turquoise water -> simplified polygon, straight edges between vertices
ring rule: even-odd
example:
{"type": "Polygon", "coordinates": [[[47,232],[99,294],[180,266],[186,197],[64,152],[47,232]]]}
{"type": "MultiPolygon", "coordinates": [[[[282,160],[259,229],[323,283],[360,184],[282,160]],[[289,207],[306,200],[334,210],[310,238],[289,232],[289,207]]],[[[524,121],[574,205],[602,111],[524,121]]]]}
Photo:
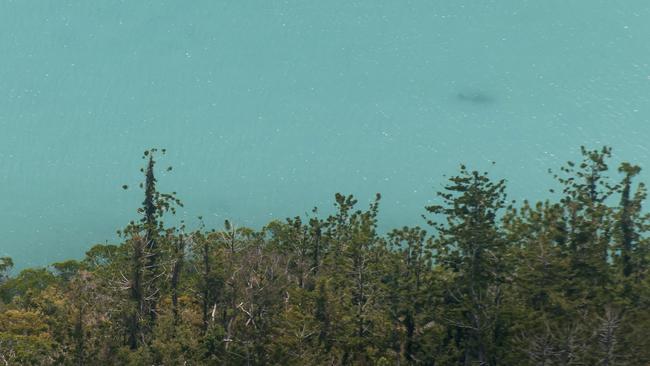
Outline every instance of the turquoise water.
{"type": "Polygon", "coordinates": [[[256,228],[272,219],[304,213],[316,205],[329,209],[334,192],[355,193],[363,203],[377,192],[383,193],[382,225],[423,224],[419,216],[446,174],[453,174],[461,161],[482,169],[497,161],[492,175],[508,178],[511,198],[542,198],[553,184],[546,171],[578,156],[579,146],[613,145],[617,160],[630,160],[645,166],[650,154],[650,1],[574,0],[273,1],[136,1],[0,0],[0,255],[12,255],[20,268],[82,255],[91,244],[116,241],[114,232],[134,217],[141,198],[138,189],[122,191],[121,184],[138,185],[141,151],[154,145],[170,150],[161,163],[175,168],[159,177],[163,190],[176,190],[187,206],[178,215],[189,220],[203,214],[208,226],[219,227],[225,218],[256,228]]]}

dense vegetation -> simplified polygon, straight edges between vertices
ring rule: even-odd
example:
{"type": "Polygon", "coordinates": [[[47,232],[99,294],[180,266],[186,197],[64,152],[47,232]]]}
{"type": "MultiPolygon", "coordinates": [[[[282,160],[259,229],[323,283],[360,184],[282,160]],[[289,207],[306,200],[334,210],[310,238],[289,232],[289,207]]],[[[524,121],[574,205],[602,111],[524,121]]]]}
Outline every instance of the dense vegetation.
{"type": "Polygon", "coordinates": [[[225,222],[223,230],[190,229],[167,226],[162,219],[181,204],[174,194],[159,193],[154,175],[157,156],[165,151],[146,151],[141,216],[120,231],[121,245],[94,245],[81,260],[70,260],[10,276],[11,258],[0,258],[0,365],[350,365],[650,365],[650,334],[649,217],[641,208],[647,193],[643,184],[634,181],[641,168],[624,162],[613,175],[607,165],[610,149],[584,150],[581,162],[565,164],[556,174],[561,201],[525,202],[514,205],[505,198],[505,182],[463,167],[438,195],[437,204],[423,210],[429,228],[405,227],[379,235],[377,225],[380,196],[366,208],[359,209],[355,197],[336,194],[334,213],[324,218],[315,209],[311,215],[272,222],[258,231],[225,222]]]}

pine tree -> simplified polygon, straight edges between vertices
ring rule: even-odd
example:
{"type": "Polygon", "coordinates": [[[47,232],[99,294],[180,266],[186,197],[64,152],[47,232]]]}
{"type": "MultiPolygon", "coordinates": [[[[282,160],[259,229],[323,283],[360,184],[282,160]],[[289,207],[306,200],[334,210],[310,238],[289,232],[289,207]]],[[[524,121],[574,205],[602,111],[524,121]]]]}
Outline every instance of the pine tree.
{"type": "Polygon", "coordinates": [[[570,258],[572,280],[565,288],[568,296],[575,301],[582,301],[584,306],[591,304],[600,307],[611,293],[612,278],[610,272],[609,259],[612,247],[613,224],[613,211],[605,202],[618,190],[618,186],[610,183],[607,174],[608,168],[607,159],[611,157],[611,149],[605,146],[600,150],[588,150],[582,146],[583,161],[578,164],[569,161],[561,170],[565,176],[554,175],[563,187],[564,196],[560,202],[565,209],[568,234],[564,253],[570,258]]]}
{"type": "Polygon", "coordinates": [[[432,297],[435,289],[433,285],[435,280],[432,269],[432,241],[427,239],[427,232],[419,227],[403,227],[402,229],[394,230],[387,235],[391,251],[383,256],[382,261],[393,263],[389,273],[386,277],[387,294],[390,304],[390,314],[395,326],[393,346],[396,354],[398,363],[432,363],[431,354],[432,350],[430,346],[432,334],[427,334],[427,328],[434,322],[433,305],[432,297]]]}
{"type": "MultiPolygon", "coordinates": [[[[148,337],[154,326],[158,314],[157,305],[160,295],[164,268],[158,263],[162,254],[161,245],[165,238],[162,218],[167,211],[175,215],[175,207],[183,205],[174,192],[170,194],[161,193],[157,190],[154,170],[156,162],[154,156],[159,149],[151,149],[145,151],[142,158],[147,161],[146,168],[141,168],[146,180],[139,186],[144,189],[145,197],[141,207],[137,211],[143,216],[138,223],[132,221],[120,234],[126,237],[131,249],[131,271],[128,286],[130,290],[131,309],[126,319],[129,344],[132,350],[138,348],[139,344],[148,342],[148,337]]],[[[165,153],[164,148],[161,153],[165,153]]],[[[127,189],[126,185],[122,187],[127,189]]]]}
{"type": "Polygon", "coordinates": [[[644,262],[648,256],[647,241],[640,235],[646,232],[650,227],[649,216],[642,211],[642,204],[647,195],[644,183],[639,183],[634,193],[633,190],[633,180],[641,171],[640,167],[623,162],[619,168],[619,172],[623,173],[624,177],[620,185],[620,202],[616,214],[616,230],[614,252],[615,264],[624,278],[634,277],[637,282],[642,269],[648,265],[644,262]]]}
{"type": "Polygon", "coordinates": [[[565,324],[571,323],[575,316],[571,305],[564,296],[563,289],[570,277],[569,261],[563,256],[562,248],[567,240],[566,225],[563,214],[563,209],[560,205],[547,202],[537,202],[533,207],[526,201],[519,210],[512,209],[503,219],[508,241],[512,244],[510,250],[514,263],[512,273],[513,286],[509,298],[517,299],[512,306],[515,313],[516,324],[511,331],[515,336],[509,345],[519,352],[510,352],[508,361],[520,364],[541,365],[551,365],[559,362],[559,357],[563,353],[562,334],[565,324]],[[526,358],[529,362],[523,363],[526,358]]]}
{"type": "Polygon", "coordinates": [[[499,213],[505,206],[505,180],[494,182],[484,173],[467,170],[465,166],[461,166],[460,175],[450,178],[450,183],[438,195],[442,200],[442,204],[427,207],[427,211],[436,215],[442,215],[446,222],[442,223],[433,218],[428,223],[436,228],[438,235],[435,245],[436,253],[435,258],[436,264],[452,273],[446,285],[447,310],[442,314],[442,318],[449,326],[455,340],[455,347],[459,350],[456,361],[467,366],[475,361],[482,365],[498,364],[503,352],[496,346],[501,343],[501,311],[506,271],[504,256],[507,248],[502,231],[497,222],[499,213]]]}

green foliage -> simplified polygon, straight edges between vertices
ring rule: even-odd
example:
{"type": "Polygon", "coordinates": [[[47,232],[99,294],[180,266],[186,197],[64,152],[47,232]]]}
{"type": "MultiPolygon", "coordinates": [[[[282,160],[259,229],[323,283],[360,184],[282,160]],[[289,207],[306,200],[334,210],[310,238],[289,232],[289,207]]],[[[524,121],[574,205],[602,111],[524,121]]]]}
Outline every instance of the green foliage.
{"type": "Polygon", "coordinates": [[[0,313],[0,361],[7,365],[11,364],[28,365],[54,365],[59,359],[61,350],[59,345],[54,341],[50,333],[50,329],[44,319],[44,315],[38,312],[19,310],[7,310],[0,313]]]}
{"type": "Polygon", "coordinates": [[[608,170],[611,149],[583,150],[580,163],[569,162],[555,175],[562,191],[560,201],[528,202],[515,206],[506,200],[506,182],[462,166],[458,175],[450,178],[425,217],[433,232],[416,226],[397,229],[382,234],[377,230],[380,196],[361,209],[355,196],[335,194],[333,214],[322,217],[315,208],[308,216],[274,221],[257,231],[226,220],[220,229],[206,230],[203,224],[195,231],[167,225],[164,220],[182,204],[174,195],[157,191],[156,158],[165,151],[153,149],[144,152],[143,183],[144,198],[138,216],[121,231],[122,243],[94,245],[82,260],[69,260],[11,275],[12,259],[0,257],[0,364],[39,365],[598,365],[650,365],[650,236],[650,217],[643,209],[647,188],[636,181],[641,168],[624,162],[614,174],[608,170]]]}
{"type": "Polygon", "coordinates": [[[6,280],[7,272],[13,268],[13,262],[12,258],[8,257],[0,257],[0,283],[6,280]]]}
{"type": "Polygon", "coordinates": [[[454,335],[453,349],[458,351],[456,357],[459,363],[500,364],[503,357],[500,345],[504,342],[505,335],[503,331],[508,325],[503,315],[503,301],[509,285],[506,277],[509,267],[507,242],[497,220],[500,211],[505,206],[505,181],[492,182],[486,173],[470,172],[462,165],[460,175],[451,178],[449,185],[445,187],[445,191],[438,194],[443,204],[426,207],[430,213],[445,216],[446,223],[439,223],[429,220],[439,233],[435,242],[436,264],[450,272],[449,278],[443,282],[445,302],[442,317],[454,335]]]}
{"type": "Polygon", "coordinates": [[[25,308],[29,308],[33,306],[33,302],[38,295],[45,289],[56,282],[55,276],[46,269],[25,269],[19,273],[16,277],[6,280],[0,287],[0,297],[6,304],[12,301],[21,302],[25,308]]]}

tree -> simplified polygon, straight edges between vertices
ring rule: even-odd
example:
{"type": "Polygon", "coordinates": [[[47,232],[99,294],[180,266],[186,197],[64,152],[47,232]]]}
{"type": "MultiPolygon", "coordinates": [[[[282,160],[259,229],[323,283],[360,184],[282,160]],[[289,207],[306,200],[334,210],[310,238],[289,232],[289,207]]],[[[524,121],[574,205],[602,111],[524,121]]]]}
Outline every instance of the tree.
{"type": "Polygon", "coordinates": [[[614,252],[615,263],[623,277],[627,278],[633,276],[637,282],[642,269],[648,265],[644,262],[647,258],[648,253],[647,246],[647,240],[643,238],[641,234],[645,232],[650,228],[647,214],[643,213],[642,208],[642,204],[647,196],[645,185],[643,183],[639,183],[635,192],[632,192],[633,188],[633,180],[641,171],[640,167],[623,162],[619,168],[619,172],[623,173],[624,177],[620,185],[620,192],[621,196],[619,205],[616,214],[616,226],[614,252]]]}
{"type": "MultiPolygon", "coordinates": [[[[130,289],[131,309],[127,319],[128,338],[131,349],[136,349],[140,343],[147,343],[147,337],[153,328],[157,315],[157,303],[160,296],[160,285],[163,275],[164,268],[160,265],[161,247],[165,231],[162,220],[165,213],[170,212],[175,215],[175,206],[182,206],[182,202],[177,198],[175,192],[168,194],[159,192],[156,187],[156,180],[154,170],[156,161],[154,156],[159,149],[150,149],[145,151],[142,158],[147,161],[146,168],[140,169],[146,179],[140,186],[144,191],[145,197],[141,208],[137,210],[142,216],[140,222],[132,222],[120,233],[126,237],[131,248],[131,270],[129,281],[126,287],[130,289]]],[[[165,153],[164,148],[161,153],[165,153]]],[[[129,187],[125,185],[125,189],[129,187]]]]}
{"type": "MultiPolygon", "coordinates": [[[[374,200],[366,211],[354,210],[357,200],[350,195],[335,194],[337,212],[326,219],[324,238],[327,242],[328,251],[323,261],[320,275],[327,279],[327,286],[318,292],[333,299],[338,299],[338,304],[332,303],[327,308],[328,317],[323,319],[337,319],[337,321],[321,325],[326,328],[331,342],[342,351],[340,362],[344,364],[349,363],[367,363],[381,351],[376,346],[378,340],[377,336],[385,334],[383,328],[381,303],[384,295],[382,291],[379,257],[381,244],[376,230],[378,209],[381,196],[377,194],[374,200]]],[[[324,318],[322,313],[318,318],[324,318]]]]}
{"type": "Polygon", "coordinates": [[[514,264],[511,274],[513,281],[510,297],[518,300],[512,305],[516,324],[513,328],[514,338],[510,344],[518,352],[512,352],[508,360],[522,364],[523,360],[528,359],[530,365],[546,365],[558,363],[564,350],[565,325],[573,322],[579,315],[575,313],[572,304],[564,297],[564,289],[571,276],[568,259],[563,255],[562,249],[567,239],[567,232],[562,206],[548,202],[538,202],[531,206],[526,200],[520,209],[513,209],[504,216],[504,227],[508,240],[512,246],[510,250],[514,264]]]}
{"type": "Polygon", "coordinates": [[[52,365],[57,364],[61,361],[60,357],[61,353],[60,345],[55,342],[52,337],[50,328],[43,318],[43,314],[35,311],[17,310],[8,310],[0,313],[0,361],[7,365],[52,365]]]}
{"type": "Polygon", "coordinates": [[[564,196],[560,202],[565,211],[568,232],[564,252],[570,259],[571,275],[572,281],[565,286],[568,297],[575,301],[582,300],[589,300],[599,298],[601,302],[590,302],[601,307],[606,298],[611,294],[610,288],[612,279],[608,259],[612,249],[613,211],[605,202],[618,190],[618,186],[610,183],[607,174],[608,168],[607,159],[611,157],[611,148],[605,147],[599,150],[591,150],[581,147],[583,159],[578,165],[569,161],[561,170],[565,176],[554,175],[563,188],[562,192],[564,196]]]}
{"type": "Polygon", "coordinates": [[[0,285],[2,285],[8,278],[8,272],[13,268],[14,264],[12,258],[8,257],[1,257],[0,260],[0,285]]]}
{"type": "Polygon", "coordinates": [[[193,272],[197,274],[194,286],[197,296],[200,302],[202,321],[202,332],[207,332],[209,327],[215,320],[217,315],[216,312],[218,303],[222,300],[220,296],[223,290],[224,281],[223,274],[223,267],[217,255],[218,251],[218,236],[217,232],[202,233],[199,229],[192,235],[191,248],[193,256],[190,260],[190,264],[193,268],[193,272]]]}
{"type": "Polygon", "coordinates": [[[207,230],[201,218],[197,231],[164,223],[181,201],[159,192],[155,173],[157,150],[146,151],[143,172],[144,199],[139,214],[122,232],[123,243],[94,245],[82,260],[68,260],[11,274],[12,259],[0,257],[0,364],[57,365],[107,364],[130,365],[192,364],[263,365],[588,365],[632,366],[650,364],[650,337],[649,215],[644,211],[645,186],[638,182],[640,167],[627,163],[620,164],[620,182],[613,185],[608,177],[609,149],[583,150],[580,163],[568,162],[556,176],[562,188],[561,198],[517,205],[506,202],[505,181],[462,167],[443,189],[425,217],[434,230],[432,234],[417,226],[382,232],[378,229],[379,195],[363,210],[352,195],[335,194],[333,214],[320,218],[316,209],[307,215],[272,222],[258,230],[236,226],[228,220],[220,230],[207,230]]]}
{"type": "Polygon", "coordinates": [[[497,223],[499,211],[505,207],[505,180],[494,182],[484,173],[467,170],[465,166],[461,166],[460,175],[450,178],[450,183],[438,194],[443,204],[429,206],[425,209],[432,214],[443,215],[444,223],[437,221],[435,217],[427,221],[438,231],[438,237],[435,243],[437,265],[451,272],[445,291],[447,307],[442,316],[450,327],[451,332],[454,336],[456,349],[463,351],[456,355],[458,363],[466,365],[476,362],[482,365],[498,364],[503,352],[499,347],[503,337],[501,312],[507,270],[505,257],[507,247],[501,229],[497,223]]]}
{"type": "Polygon", "coordinates": [[[397,363],[431,363],[431,354],[434,348],[433,343],[436,335],[428,331],[434,323],[434,315],[435,305],[434,296],[438,295],[435,286],[437,280],[434,276],[432,259],[433,253],[432,240],[427,238],[427,232],[419,227],[405,227],[393,231],[388,234],[389,249],[393,252],[385,253],[383,261],[391,261],[392,267],[385,278],[387,296],[391,304],[390,314],[395,325],[394,336],[394,349],[397,356],[397,363]]]}

